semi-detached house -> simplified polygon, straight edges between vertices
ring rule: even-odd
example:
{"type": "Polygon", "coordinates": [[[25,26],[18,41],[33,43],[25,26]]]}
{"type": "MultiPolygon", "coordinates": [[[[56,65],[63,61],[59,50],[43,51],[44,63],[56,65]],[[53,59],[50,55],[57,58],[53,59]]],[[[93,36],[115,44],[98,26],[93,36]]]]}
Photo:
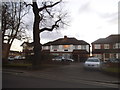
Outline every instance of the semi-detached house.
{"type": "Polygon", "coordinates": [[[66,36],[63,37],[65,38],[62,38],[55,40],[51,42],[45,43],[42,47],[43,51],[49,52],[51,55],[58,56],[62,56],[66,58],[72,58],[76,61],[83,61],[87,59],[89,57],[90,53],[90,45],[86,42],[82,40],[78,40],[75,38],[70,38],[66,36]]]}
{"type": "Polygon", "coordinates": [[[92,43],[92,52],[93,56],[97,57],[105,61],[109,59],[110,58],[120,58],[120,34],[114,34],[116,35],[111,35],[105,38],[101,38],[93,42],[92,43]]]}

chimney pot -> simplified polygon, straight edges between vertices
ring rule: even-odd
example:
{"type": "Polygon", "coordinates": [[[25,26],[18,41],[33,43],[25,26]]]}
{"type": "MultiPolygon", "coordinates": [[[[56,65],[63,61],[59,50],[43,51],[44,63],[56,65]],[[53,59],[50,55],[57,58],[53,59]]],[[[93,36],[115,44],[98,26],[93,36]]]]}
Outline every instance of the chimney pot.
{"type": "Polygon", "coordinates": [[[67,36],[64,36],[64,39],[67,39],[67,36]]]}

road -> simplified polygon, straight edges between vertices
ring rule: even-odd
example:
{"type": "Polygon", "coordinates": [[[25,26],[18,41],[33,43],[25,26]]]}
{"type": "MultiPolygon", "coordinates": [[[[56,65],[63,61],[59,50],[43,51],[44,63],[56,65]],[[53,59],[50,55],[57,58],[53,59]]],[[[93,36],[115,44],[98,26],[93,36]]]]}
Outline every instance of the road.
{"type": "Polygon", "coordinates": [[[3,83],[2,81],[3,88],[107,88],[104,86],[101,87],[100,85],[91,85],[79,83],[69,82],[54,80],[39,78],[31,77],[21,76],[10,74],[3,74],[3,83]]]}
{"type": "Polygon", "coordinates": [[[116,77],[110,76],[100,72],[101,71],[87,71],[83,69],[83,64],[81,63],[72,63],[69,65],[65,65],[53,68],[49,68],[35,71],[23,71],[17,70],[13,72],[9,72],[5,70],[3,70],[3,87],[25,87],[23,88],[31,87],[48,88],[46,87],[51,88],[100,88],[98,87],[102,88],[104,87],[104,88],[108,87],[109,88],[118,88],[118,84],[114,84],[114,82],[118,82],[118,78],[116,77]],[[19,73],[22,72],[24,73],[19,73]]]}

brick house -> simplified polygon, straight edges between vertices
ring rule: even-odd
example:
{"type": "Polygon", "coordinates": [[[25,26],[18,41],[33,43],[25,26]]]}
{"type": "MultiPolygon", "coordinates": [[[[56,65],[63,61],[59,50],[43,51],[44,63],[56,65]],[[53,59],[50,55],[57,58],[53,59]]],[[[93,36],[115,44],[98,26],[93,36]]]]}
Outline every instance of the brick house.
{"type": "Polygon", "coordinates": [[[34,43],[32,41],[31,43],[27,42],[23,42],[21,46],[23,47],[23,51],[22,49],[23,56],[29,55],[33,55],[34,53],[33,54],[34,43]]]}
{"type": "Polygon", "coordinates": [[[105,38],[101,38],[91,43],[92,45],[92,52],[93,56],[94,56],[98,57],[104,61],[108,60],[110,58],[120,58],[120,34],[115,34],[117,35],[111,35],[105,38]]]}
{"type": "Polygon", "coordinates": [[[72,58],[76,61],[80,61],[84,60],[83,61],[87,59],[89,57],[90,53],[90,45],[86,42],[82,40],[78,40],[75,38],[69,38],[66,36],[63,37],[65,38],[61,38],[54,41],[43,44],[42,49],[44,50],[42,51],[50,52],[51,55],[56,56],[62,56],[66,58],[72,58]]]}

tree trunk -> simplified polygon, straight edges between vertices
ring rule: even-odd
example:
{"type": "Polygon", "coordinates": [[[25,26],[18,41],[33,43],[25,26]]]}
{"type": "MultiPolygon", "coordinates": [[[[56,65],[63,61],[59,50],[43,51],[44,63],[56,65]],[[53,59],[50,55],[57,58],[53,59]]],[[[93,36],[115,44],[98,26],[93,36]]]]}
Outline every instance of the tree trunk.
{"type": "Polygon", "coordinates": [[[2,56],[3,64],[4,64],[8,63],[8,58],[11,45],[9,44],[2,44],[2,56]]]}
{"type": "Polygon", "coordinates": [[[33,2],[33,6],[34,18],[33,32],[34,49],[34,55],[33,64],[33,68],[37,69],[39,66],[41,62],[41,51],[42,47],[40,43],[40,38],[39,33],[40,35],[39,31],[39,27],[40,19],[38,8],[36,2],[33,2]]]}

